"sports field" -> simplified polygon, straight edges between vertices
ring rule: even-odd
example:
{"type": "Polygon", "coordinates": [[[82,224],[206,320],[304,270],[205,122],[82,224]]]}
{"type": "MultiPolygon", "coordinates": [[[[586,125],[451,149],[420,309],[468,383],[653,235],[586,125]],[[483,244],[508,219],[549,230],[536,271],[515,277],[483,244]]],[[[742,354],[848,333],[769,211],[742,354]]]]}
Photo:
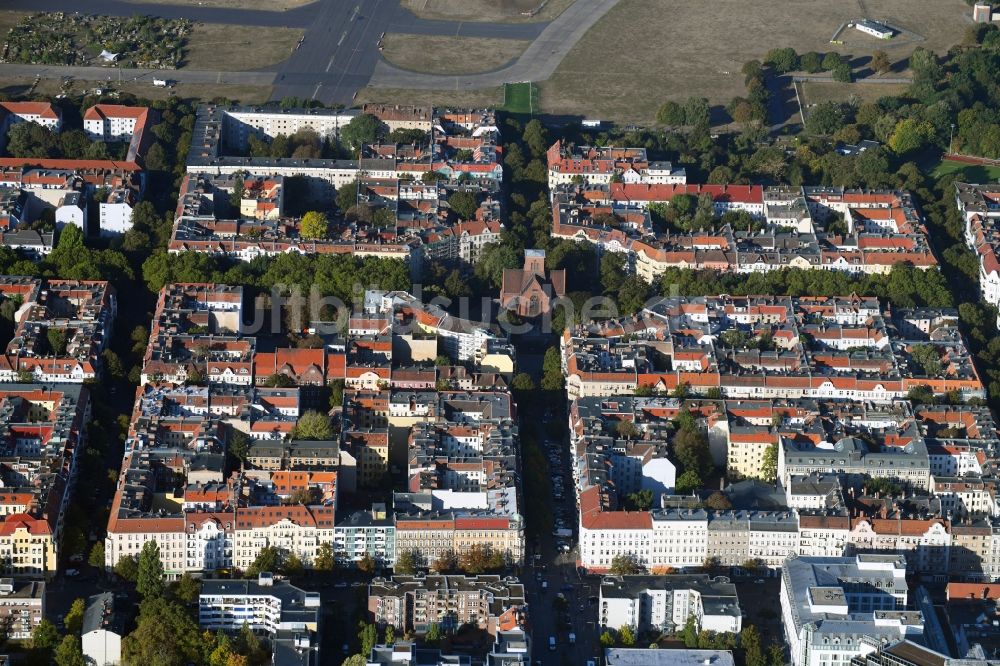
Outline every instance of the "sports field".
{"type": "Polygon", "coordinates": [[[516,83],[504,85],[504,99],[502,108],[509,113],[522,114],[533,114],[539,112],[538,99],[538,87],[531,83],[516,83]]]}

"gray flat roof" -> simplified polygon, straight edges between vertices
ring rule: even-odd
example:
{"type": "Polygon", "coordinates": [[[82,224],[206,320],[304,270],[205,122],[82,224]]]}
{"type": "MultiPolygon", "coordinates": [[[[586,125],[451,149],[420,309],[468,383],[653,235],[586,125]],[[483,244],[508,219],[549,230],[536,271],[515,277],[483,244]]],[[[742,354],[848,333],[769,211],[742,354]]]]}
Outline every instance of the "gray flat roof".
{"type": "Polygon", "coordinates": [[[605,661],[608,666],[705,666],[706,662],[710,666],[736,666],[731,652],[714,650],[634,649],[611,648],[605,650],[605,661]]]}

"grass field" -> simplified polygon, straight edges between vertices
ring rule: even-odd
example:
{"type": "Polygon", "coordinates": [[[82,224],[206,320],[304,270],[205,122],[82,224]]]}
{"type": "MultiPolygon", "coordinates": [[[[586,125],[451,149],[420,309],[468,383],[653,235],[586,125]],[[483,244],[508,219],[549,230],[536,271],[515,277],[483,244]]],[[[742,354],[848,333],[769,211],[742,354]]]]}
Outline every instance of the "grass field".
{"type": "Polygon", "coordinates": [[[932,171],[933,178],[940,178],[946,175],[954,174],[958,174],[961,179],[967,182],[979,183],[1000,180],[1000,167],[995,167],[967,164],[960,162],[944,160],[932,171]]]}
{"type": "Polygon", "coordinates": [[[312,3],[316,0],[127,0],[136,4],[160,3],[158,4],[192,5],[223,8],[260,10],[265,11],[284,11],[312,3]]]}
{"type": "MultiPolygon", "coordinates": [[[[148,83],[124,82],[120,84],[116,82],[111,84],[113,90],[132,94],[140,98],[155,100],[175,97],[205,100],[221,97],[246,104],[255,104],[267,101],[271,93],[271,86],[263,86],[215,84],[193,84],[177,83],[171,88],[161,88],[152,86],[148,83]]],[[[0,94],[13,97],[27,94],[33,82],[32,78],[14,78],[5,78],[0,86],[0,94]]],[[[70,83],[66,92],[71,95],[79,94],[97,87],[109,90],[107,81],[86,81],[75,79],[70,83]]],[[[55,79],[41,79],[31,96],[54,96],[62,92],[60,81],[55,79]]]]}
{"type": "Polygon", "coordinates": [[[381,88],[367,87],[358,91],[355,103],[359,105],[367,102],[425,106],[465,107],[471,108],[498,107],[502,102],[502,87],[469,91],[447,91],[381,88]]]}
{"type": "Polygon", "coordinates": [[[575,0],[548,0],[540,11],[532,16],[524,16],[521,12],[536,10],[544,0],[401,0],[401,6],[411,11],[420,18],[440,20],[489,22],[535,22],[552,20],[564,11],[575,0]]]}
{"type": "Polygon", "coordinates": [[[860,103],[873,102],[883,97],[900,95],[906,88],[906,84],[867,84],[862,82],[848,83],[807,81],[800,84],[804,97],[802,101],[804,105],[813,105],[828,101],[839,101],[843,102],[855,99],[860,103]]]}
{"type": "Polygon", "coordinates": [[[261,27],[224,24],[196,24],[185,48],[184,67],[195,69],[231,71],[258,70],[285,60],[290,56],[295,45],[303,34],[302,30],[290,28],[268,28],[263,35],[261,27]]]}
{"type": "MultiPolygon", "coordinates": [[[[799,52],[836,50],[865,60],[877,49],[886,49],[894,62],[905,58],[919,43],[913,39],[884,40],[851,38],[849,43],[835,47],[828,42],[842,22],[859,18],[858,3],[833,3],[822,0],[801,0],[792,7],[782,0],[763,0],[750,4],[730,0],[708,3],[683,0],[665,9],[661,0],[622,0],[583,36],[549,80],[540,83],[542,109],[547,112],[606,118],[620,121],[651,122],[659,105],[667,99],[680,100],[699,95],[721,105],[746,92],[740,68],[745,61],[762,58],[770,47],[791,46],[799,52]]],[[[864,0],[870,17],[886,19],[925,38],[920,44],[941,53],[961,39],[968,24],[969,7],[961,0],[864,0]]]]}
{"type": "Polygon", "coordinates": [[[5,41],[2,39],[17,23],[21,17],[25,16],[26,12],[6,11],[0,11],[0,41],[5,41]]]}
{"type": "Polygon", "coordinates": [[[398,67],[411,71],[448,75],[469,74],[493,71],[502,67],[523,53],[529,42],[521,40],[432,36],[390,33],[385,36],[382,55],[387,61],[398,67]]]}
{"type": "Polygon", "coordinates": [[[532,83],[517,83],[504,85],[504,97],[502,108],[509,113],[524,114],[530,114],[538,112],[539,108],[538,103],[538,88],[532,83]]]}

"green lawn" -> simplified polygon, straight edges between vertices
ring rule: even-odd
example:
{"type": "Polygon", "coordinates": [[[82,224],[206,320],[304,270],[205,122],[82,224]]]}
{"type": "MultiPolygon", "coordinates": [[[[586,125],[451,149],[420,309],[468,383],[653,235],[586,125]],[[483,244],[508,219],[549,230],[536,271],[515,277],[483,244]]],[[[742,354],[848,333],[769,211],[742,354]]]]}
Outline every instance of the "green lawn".
{"type": "Polygon", "coordinates": [[[959,162],[947,160],[943,160],[932,172],[933,178],[940,178],[946,175],[954,174],[958,174],[963,181],[973,183],[983,183],[1000,179],[1000,167],[995,167],[967,164],[959,162]]]}
{"type": "Polygon", "coordinates": [[[538,92],[537,88],[532,82],[525,83],[505,84],[504,91],[504,104],[502,108],[509,113],[518,114],[534,114],[538,109],[538,92]]]}

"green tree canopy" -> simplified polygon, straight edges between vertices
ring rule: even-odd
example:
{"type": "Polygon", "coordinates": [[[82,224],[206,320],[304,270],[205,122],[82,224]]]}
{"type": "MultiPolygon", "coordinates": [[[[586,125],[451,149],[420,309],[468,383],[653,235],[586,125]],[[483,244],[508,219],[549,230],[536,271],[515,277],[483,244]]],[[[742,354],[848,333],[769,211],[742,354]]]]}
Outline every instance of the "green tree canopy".
{"type": "Polygon", "coordinates": [[[148,666],[186,666],[192,663],[201,663],[203,658],[201,633],[197,625],[183,607],[162,597],[147,599],[141,604],[136,629],[122,641],[122,654],[124,663],[148,666]]]}
{"type": "Polygon", "coordinates": [[[317,411],[310,410],[302,414],[293,430],[291,435],[292,439],[301,440],[307,440],[328,441],[334,438],[334,434],[333,427],[329,416],[317,411]]]}
{"type": "Polygon", "coordinates": [[[326,217],[323,213],[316,211],[308,211],[302,218],[300,226],[300,232],[303,238],[310,239],[321,239],[327,236],[329,227],[329,223],[326,217]]]}
{"type": "Polygon", "coordinates": [[[164,570],[160,555],[160,549],[155,539],[145,542],[139,556],[136,583],[136,588],[140,595],[146,600],[162,596],[164,589],[164,570]]]}

